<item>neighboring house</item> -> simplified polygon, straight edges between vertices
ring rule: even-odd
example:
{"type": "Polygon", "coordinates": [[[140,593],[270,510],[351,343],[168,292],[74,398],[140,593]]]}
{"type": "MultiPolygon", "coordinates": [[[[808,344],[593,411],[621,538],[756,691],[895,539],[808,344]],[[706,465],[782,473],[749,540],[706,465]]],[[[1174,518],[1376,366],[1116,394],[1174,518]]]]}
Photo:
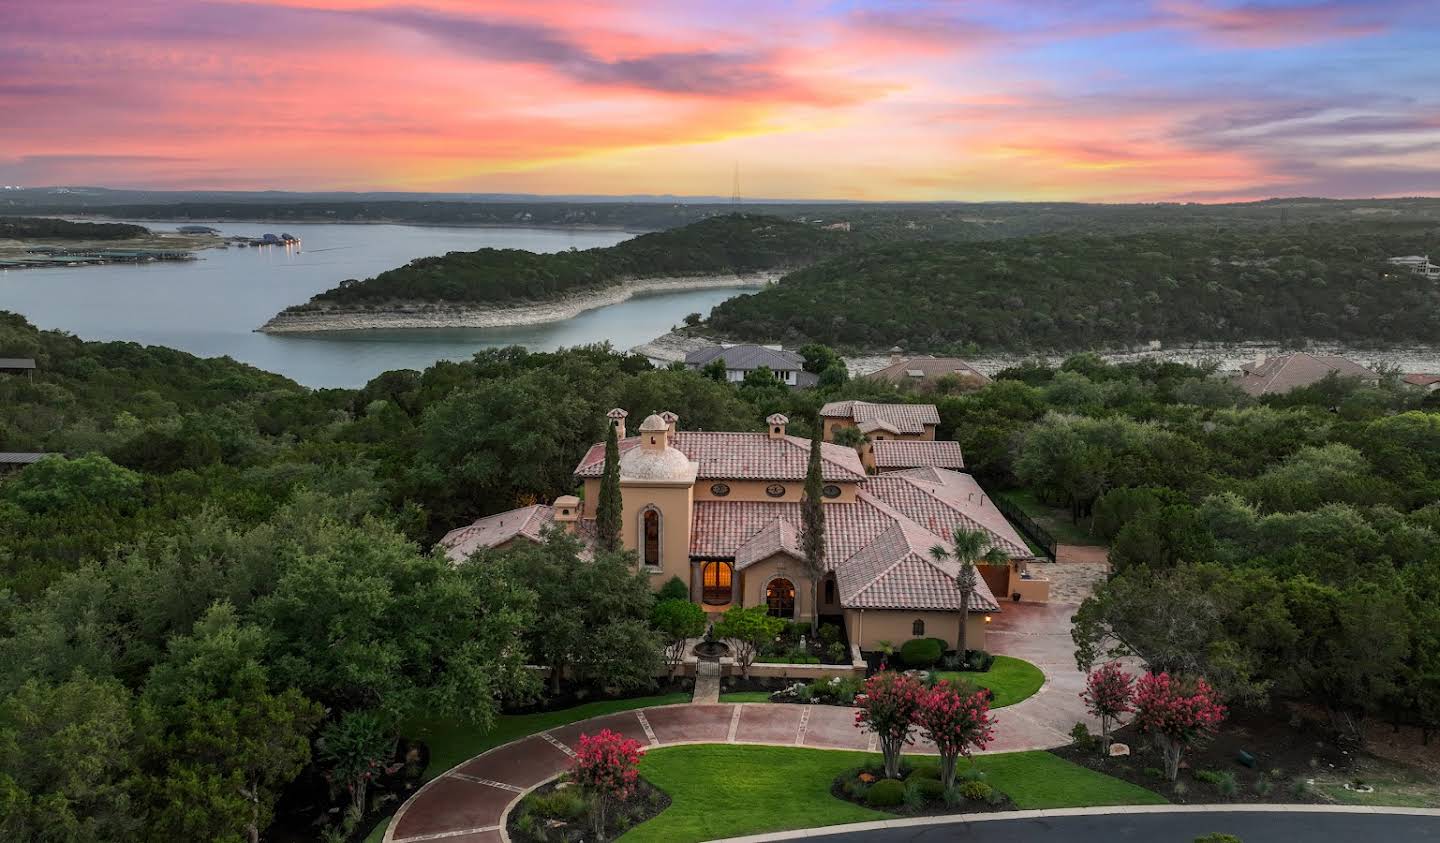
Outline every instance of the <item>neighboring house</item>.
{"type": "Polygon", "coordinates": [[[818,381],[818,375],[803,370],[804,358],[795,353],[760,345],[736,345],[732,346],[713,346],[688,352],[684,361],[687,368],[695,370],[703,369],[718,358],[725,363],[727,381],[732,382],[742,382],[748,373],[763,366],[768,368],[784,383],[793,387],[814,387],[818,381]]]}
{"type": "Polygon", "coordinates": [[[21,374],[32,375],[36,367],[35,359],[29,358],[0,358],[0,373],[11,374],[21,374]]]}
{"type": "Polygon", "coordinates": [[[1317,383],[1333,373],[1343,377],[1353,377],[1368,383],[1378,383],[1379,374],[1345,357],[1313,355],[1303,351],[1278,357],[1262,358],[1253,363],[1242,366],[1241,374],[1233,380],[1246,393],[1255,397],[1283,393],[1317,383]]]}
{"type": "MultiPolygon", "coordinates": [[[[639,565],[657,589],[676,576],[689,586],[691,599],[717,613],[731,606],[766,606],[774,616],[803,620],[811,615],[812,581],[801,552],[802,498],[811,440],[786,434],[786,416],[769,416],[765,433],[681,431],[673,414],[647,416],[635,436],[626,436],[624,410],[608,414],[619,435],[623,546],[636,553],[639,565]]],[[[946,547],[955,527],[984,530],[992,543],[1014,561],[1008,583],[1041,601],[1049,591],[1029,590],[1046,581],[1028,577],[1021,586],[1019,572],[1031,555],[1025,543],[971,476],[943,468],[921,468],[868,477],[854,449],[822,442],[825,515],[825,572],[820,580],[819,614],[844,622],[850,641],[868,651],[915,637],[938,637],[954,645],[960,620],[964,617],[971,646],[984,648],[985,623],[1001,606],[982,578],[968,606],[962,607],[954,581],[958,565],[933,559],[931,548],[946,547]]],[[[451,558],[461,562],[478,546],[497,547],[518,539],[540,541],[540,529],[552,522],[593,542],[595,509],[604,465],[604,443],[596,443],[576,466],[575,477],[584,484],[584,502],[567,496],[550,507],[530,507],[482,519],[447,536],[441,543],[451,558]]]]}
{"type": "Polygon", "coordinates": [[[1390,264],[1406,269],[1413,273],[1421,275],[1430,280],[1440,280],[1440,267],[1430,262],[1428,255],[1423,256],[1411,255],[1413,256],[1394,257],[1387,259],[1390,264]]]}
{"type": "Polygon", "coordinates": [[[979,387],[991,382],[988,377],[960,358],[946,357],[920,356],[904,358],[898,348],[891,351],[890,365],[863,376],[869,379],[882,380],[895,384],[932,385],[942,377],[956,377],[964,384],[979,387]]]}
{"type": "Polygon", "coordinates": [[[17,471],[37,462],[51,454],[40,452],[0,452],[0,474],[17,471]]]}
{"type": "Polygon", "coordinates": [[[933,440],[939,421],[938,410],[934,404],[883,404],[860,401],[840,401],[825,404],[820,411],[823,421],[823,439],[833,441],[835,431],[845,427],[856,427],[871,441],[890,439],[916,439],[933,440]]]}
{"type": "Polygon", "coordinates": [[[1440,391],[1440,374],[1428,373],[1414,373],[1403,376],[1403,382],[1411,386],[1423,389],[1428,392],[1433,392],[1440,391]]]}
{"type": "Polygon", "coordinates": [[[868,453],[862,453],[862,460],[879,473],[925,467],[959,470],[965,468],[960,443],[952,441],[905,440],[881,440],[868,443],[868,453]]]}

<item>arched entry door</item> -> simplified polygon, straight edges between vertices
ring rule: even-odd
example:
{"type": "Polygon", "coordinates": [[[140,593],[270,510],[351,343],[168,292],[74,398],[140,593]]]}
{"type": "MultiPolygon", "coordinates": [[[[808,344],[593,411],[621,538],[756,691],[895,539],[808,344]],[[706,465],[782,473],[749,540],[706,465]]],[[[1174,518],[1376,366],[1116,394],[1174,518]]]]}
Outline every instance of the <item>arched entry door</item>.
{"type": "Polygon", "coordinates": [[[730,563],[719,561],[707,561],[702,566],[702,599],[705,604],[714,605],[722,605],[730,603],[732,599],[732,580],[733,572],[730,563]]]}
{"type": "Polygon", "coordinates": [[[768,583],[766,589],[766,599],[769,615],[777,617],[793,619],[795,615],[795,602],[796,592],[795,587],[790,580],[783,578],[775,578],[768,583]]]}

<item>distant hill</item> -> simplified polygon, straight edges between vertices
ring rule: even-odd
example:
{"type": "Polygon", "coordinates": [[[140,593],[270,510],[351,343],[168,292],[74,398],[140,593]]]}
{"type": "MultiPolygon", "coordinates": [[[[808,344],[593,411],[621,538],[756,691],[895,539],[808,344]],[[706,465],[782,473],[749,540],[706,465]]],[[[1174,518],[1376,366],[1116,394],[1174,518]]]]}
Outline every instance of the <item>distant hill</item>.
{"type": "Polygon", "coordinates": [[[130,224],[77,222],[48,218],[8,217],[0,216],[0,240],[23,240],[34,239],[57,240],[123,240],[146,236],[150,233],[145,227],[130,224]]]}
{"type": "Polygon", "coordinates": [[[740,339],[791,344],[816,341],[849,348],[886,348],[898,344],[918,352],[973,348],[1024,352],[1124,347],[1154,340],[1173,342],[1305,339],[1364,343],[1435,342],[1440,338],[1440,286],[1384,262],[1391,255],[1440,253],[1440,224],[1357,222],[1352,224],[1222,231],[1188,228],[1123,236],[1046,236],[976,243],[914,242],[885,245],[833,259],[794,273],[754,295],[728,300],[715,308],[703,329],[740,339]]]}
{"type": "Polygon", "coordinates": [[[675,229],[642,235],[610,247],[541,254],[521,250],[489,248],[416,259],[408,264],[364,280],[351,279],[314,297],[309,303],[287,309],[292,313],[328,306],[364,306],[398,301],[479,304],[539,301],[573,293],[601,289],[633,279],[714,274],[740,274],[802,267],[854,247],[857,241],[850,233],[769,217],[743,214],[715,217],[675,229]]]}

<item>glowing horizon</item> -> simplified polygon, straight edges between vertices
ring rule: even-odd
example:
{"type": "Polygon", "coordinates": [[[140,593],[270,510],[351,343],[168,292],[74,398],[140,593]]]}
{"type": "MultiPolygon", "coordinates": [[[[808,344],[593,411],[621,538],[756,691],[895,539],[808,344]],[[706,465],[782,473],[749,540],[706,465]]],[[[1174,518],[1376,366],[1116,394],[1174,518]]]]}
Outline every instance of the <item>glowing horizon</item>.
{"type": "Polygon", "coordinates": [[[728,195],[738,165],[743,195],[779,199],[931,201],[1220,201],[1303,195],[1343,198],[1440,193],[1440,19],[1424,0],[1028,0],[683,3],[486,0],[236,0],[165,3],[154,0],[0,0],[0,184],[109,186],[175,190],[411,191],[496,193],[728,195]]]}

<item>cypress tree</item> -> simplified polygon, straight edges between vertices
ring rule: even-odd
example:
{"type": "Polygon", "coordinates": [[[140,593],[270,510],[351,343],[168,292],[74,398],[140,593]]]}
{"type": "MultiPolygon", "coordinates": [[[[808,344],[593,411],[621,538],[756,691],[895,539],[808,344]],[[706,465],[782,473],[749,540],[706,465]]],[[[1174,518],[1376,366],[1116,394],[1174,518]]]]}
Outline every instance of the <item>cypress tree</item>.
{"type": "Polygon", "coordinates": [[[822,422],[817,418],[814,422],[814,434],[811,439],[802,503],[802,529],[800,541],[805,566],[812,580],[812,637],[818,636],[818,627],[820,584],[825,574],[825,517],[823,508],[822,447],[822,422]]]}
{"type": "Polygon", "coordinates": [[[619,450],[615,424],[608,427],[605,449],[604,467],[600,485],[596,510],[596,524],[598,543],[603,551],[617,551],[621,545],[620,537],[622,516],[622,501],[620,485],[619,450]]]}

